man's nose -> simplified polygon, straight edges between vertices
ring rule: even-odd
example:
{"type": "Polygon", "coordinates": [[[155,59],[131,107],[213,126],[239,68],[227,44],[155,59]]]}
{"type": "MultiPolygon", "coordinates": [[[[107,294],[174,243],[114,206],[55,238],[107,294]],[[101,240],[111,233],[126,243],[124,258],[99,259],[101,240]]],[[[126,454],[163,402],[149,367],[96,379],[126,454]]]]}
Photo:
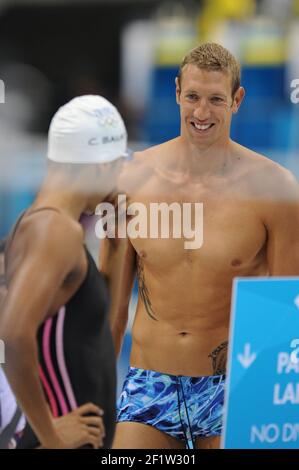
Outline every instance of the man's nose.
{"type": "Polygon", "coordinates": [[[201,99],[196,108],[194,111],[194,117],[201,121],[203,121],[209,118],[210,116],[210,108],[208,103],[205,99],[201,99]]]}

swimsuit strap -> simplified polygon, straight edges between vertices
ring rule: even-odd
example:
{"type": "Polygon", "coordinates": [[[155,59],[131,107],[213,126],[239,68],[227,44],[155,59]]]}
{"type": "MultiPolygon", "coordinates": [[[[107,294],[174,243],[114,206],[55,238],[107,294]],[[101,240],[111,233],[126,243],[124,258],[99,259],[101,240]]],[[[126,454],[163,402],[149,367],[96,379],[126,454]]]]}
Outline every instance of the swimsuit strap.
{"type": "Polygon", "coordinates": [[[24,210],[19,217],[15,223],[5,243],[4,254],[4,259],[5,273],[7,270],[7,261],[8,251],[15,236],[18,228],[25,215],[29,215],[43,210],[52,210],[61,213],[61,212],[58,208],[50,207],[40,207],[42,208],[32,209],[34,210],[28,209],[24,210]]]}

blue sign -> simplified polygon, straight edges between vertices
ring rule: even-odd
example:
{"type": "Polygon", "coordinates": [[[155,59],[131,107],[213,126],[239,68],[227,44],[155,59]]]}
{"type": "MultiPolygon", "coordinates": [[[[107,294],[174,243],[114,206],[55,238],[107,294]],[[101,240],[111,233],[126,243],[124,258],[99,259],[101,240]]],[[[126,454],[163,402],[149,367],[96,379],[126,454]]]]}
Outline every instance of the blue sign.
{"type": "Polygon", "coordinates": [[[222,437],[222,447],[230,449],[299,449],[299,278],[244,278],[234,280],[233,291],[227,381],[224,418],[224,431],[222,437]]]}

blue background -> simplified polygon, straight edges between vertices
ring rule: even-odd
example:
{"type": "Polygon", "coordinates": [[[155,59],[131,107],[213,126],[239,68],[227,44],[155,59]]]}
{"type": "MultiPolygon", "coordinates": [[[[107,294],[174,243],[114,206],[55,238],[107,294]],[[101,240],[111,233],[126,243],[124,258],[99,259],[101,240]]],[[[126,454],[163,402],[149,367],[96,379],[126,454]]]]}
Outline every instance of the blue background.
{"type": "MultiPolygon", "coordinates": [[[[224,434],[224,448],[299,448],[299,404],[291,404],[273,405],[274,383],[280,383],[279,397],[282,398],[286,385],[291,382],[296,386],[299,382],[299,364],[296,372],[292,370],[288,373],[277,374],[278,353],[283,352],[290,354],[293,350],[290,345],[293,339],[299,338],[299,308],[295,305],[294,300],[299,294],[299,278],[269,279],[261,279],[250,279],[235,280],[233,295],[231,331],[230,336],[230,347],[226,396],[226,414],[224,434]],[[251,426],[255,424],[260,430],[262,425],[276,424],[281,430],[284,423],[298,423],[296,441],[283,442],[281,436],[274,442],[261,442],[256,437],[254,443],[250,442],[251,426]],[[257,354],[256,360],[246,370],[237,359],[238,354],[243,353],[245,343],[250,343],[252,352],[257,354]]],[[[270,441],[273,440],[275,432],[273,426],[269,428],[270,441]]]]}

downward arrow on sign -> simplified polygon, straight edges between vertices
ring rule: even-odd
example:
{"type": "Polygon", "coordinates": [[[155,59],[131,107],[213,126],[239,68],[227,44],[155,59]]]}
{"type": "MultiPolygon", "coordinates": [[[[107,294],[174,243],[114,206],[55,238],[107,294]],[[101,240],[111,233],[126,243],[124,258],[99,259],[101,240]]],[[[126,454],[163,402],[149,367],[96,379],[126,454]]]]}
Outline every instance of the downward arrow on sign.
{"type": "Polygon", "coordinates": [[[239,354],[238,353],[237,358],[243,367],[247,369],[255,360],[257,356],[256,353],[250,352],[250,347],[251,347],[250,343],[246,343],[244,346],[244,350],[243,354],[239,354]]]}

